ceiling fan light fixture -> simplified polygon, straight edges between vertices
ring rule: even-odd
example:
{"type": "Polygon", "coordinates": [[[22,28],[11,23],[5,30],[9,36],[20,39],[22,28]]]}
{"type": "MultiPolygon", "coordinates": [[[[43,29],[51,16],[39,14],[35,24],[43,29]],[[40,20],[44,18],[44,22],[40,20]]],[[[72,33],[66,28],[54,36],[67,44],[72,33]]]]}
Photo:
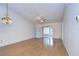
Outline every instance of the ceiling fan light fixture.
{"type": "Polygon", "coordinates": [[[9,16],[8,15],[8,3],[6,3],[6,17],[5,15],[2,19],[2,23],[7,24],[12,24],[13,22],[12,18],[9,16]]]}
{"type": "Polygon", "coordinates": [[[10,16],[4,16],[2,19],[2,23],[7,24],[12,24],[13,22],[13,21],[10,16]]]}
{"type": "Polygon", "coordinates": [[[40,20],[41,23],[45,22],[43,21],[45,20],[40,20]]]}
{"type": "Polygon", "coordinates": [[[41,16],[36,18],[41,21],[40,22],[40,23],[44,23],[46,21],[45,17],[41,16]]]}

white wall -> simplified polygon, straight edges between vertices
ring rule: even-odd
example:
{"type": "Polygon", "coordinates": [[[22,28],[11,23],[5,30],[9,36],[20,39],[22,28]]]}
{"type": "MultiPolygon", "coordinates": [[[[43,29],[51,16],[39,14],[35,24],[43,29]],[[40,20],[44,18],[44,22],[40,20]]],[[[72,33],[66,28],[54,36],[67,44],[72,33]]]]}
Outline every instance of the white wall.
{"type": "MultiPolygon", "coordinates": [[[[17,42],[22,41],[27,39],[34,38],[34,25],[31,21],[30,23],[28,19],[24,19],[23,17],[16,13],[11,11],[9,11],[9,14],[12,18],[14,22],[12,23],[14,24],[8,25],[2,24],[1,19],[0,22],[0,47],[3,46],[11,44],[17,42]]],[[[0,20],[4,15],[5,17],[5,8],[1,6],[0,7],[0,20]]]]}
{"type": "Polygon", "coordinates": [[[64,18],[62,27],[63,31],[63,41],[66,48],[69,54],[70,55],[77,56],[78,55],[79,57],[79,45],[78,47],[79,43],[79,23],[77,23],[76,18],[77,15],[79,15],[79,4],[68,4],[68,5],[65,10],[64,18]]]}
{"type": "MultiPolygon", "coordinates": [[[[51,26],[52,27],[54,32],[53,31],[54,37],[54,38],[61,39],[61,23],[59,22],[55,23],[49,23],[41,25],[36,25],[37,28],[38,26],[38,28],[42,26],[51,26]]],[[[39,37],[43,36],[40,34],[41,35],[37,37],[39,37]]]]}

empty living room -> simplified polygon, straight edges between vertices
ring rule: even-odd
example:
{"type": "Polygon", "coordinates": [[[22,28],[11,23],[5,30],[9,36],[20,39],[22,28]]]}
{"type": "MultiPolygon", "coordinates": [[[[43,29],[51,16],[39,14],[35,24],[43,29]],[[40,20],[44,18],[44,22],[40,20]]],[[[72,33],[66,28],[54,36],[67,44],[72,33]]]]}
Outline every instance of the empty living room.
{"type": "Polygon", "coordinates": [[[78,44],[79,46],[79,3],[0,3],[0,56],[79,56],[79,49],[78,44]]]}

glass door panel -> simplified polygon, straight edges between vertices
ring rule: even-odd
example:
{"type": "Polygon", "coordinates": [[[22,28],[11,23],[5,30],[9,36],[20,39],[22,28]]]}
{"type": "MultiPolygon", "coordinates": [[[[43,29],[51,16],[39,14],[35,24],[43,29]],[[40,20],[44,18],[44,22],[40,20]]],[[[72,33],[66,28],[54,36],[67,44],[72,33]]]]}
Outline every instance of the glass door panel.
{"type": "Polygon", "coordinates": [[[44,43],[49,47],[53,46],[53,31],[52,27],[48,26],[44,26],[46,27],[43,27],[43,31],[44,43]]]}

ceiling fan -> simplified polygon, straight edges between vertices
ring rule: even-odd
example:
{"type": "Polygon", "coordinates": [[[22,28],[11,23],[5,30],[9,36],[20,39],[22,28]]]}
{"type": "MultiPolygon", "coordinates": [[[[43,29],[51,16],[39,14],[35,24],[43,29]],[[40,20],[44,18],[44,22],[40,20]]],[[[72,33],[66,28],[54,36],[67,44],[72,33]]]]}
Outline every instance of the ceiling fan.
{"type": "Polygon", "coordinates": [[[40,22],[41,23],[45,23],[46,22],[46,18],[42,16],[41,16],[37,18],[40,22]]]}

